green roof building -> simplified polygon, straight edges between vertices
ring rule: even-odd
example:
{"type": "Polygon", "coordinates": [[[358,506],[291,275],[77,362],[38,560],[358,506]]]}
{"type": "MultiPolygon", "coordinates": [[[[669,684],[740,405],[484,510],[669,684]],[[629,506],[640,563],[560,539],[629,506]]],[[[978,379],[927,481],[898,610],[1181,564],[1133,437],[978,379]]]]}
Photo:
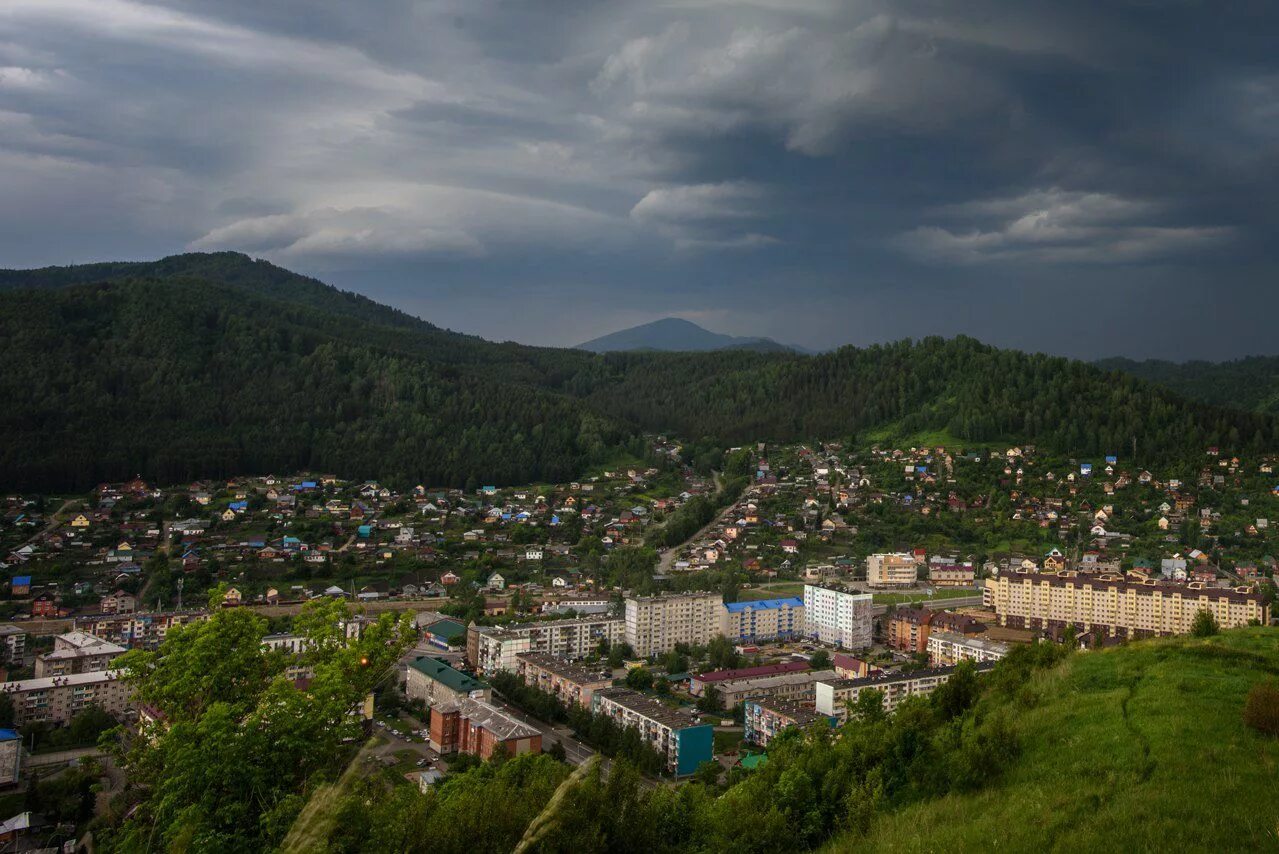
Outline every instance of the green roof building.
{"type": "Polygon", "coordinates": [[[486,683],[453,667],[442,658],[420,657],[410,664],[407,671],[406,694],[409,699],[421,699],[432,706],[445,701],[467,698],[489,700],[491,696],[490,688],[486,683]]]}

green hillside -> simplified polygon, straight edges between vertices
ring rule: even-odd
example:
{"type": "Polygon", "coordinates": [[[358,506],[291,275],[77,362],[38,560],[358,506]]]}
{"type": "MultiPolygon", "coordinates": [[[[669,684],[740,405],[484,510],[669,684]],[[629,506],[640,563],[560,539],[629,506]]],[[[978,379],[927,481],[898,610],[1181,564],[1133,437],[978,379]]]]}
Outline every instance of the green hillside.
{"type": "Polygon", "coordinates": [[[158,261],[0,272],[0,335],[7,357],[0,388],[0,481],[15,489],[77,489],[138,474],[164,482],[308,468],[402,484],[464,485],[570,479],[624,450],[643,457],[642,432],[664,432],[710,444],[944,434],[972,442],[1032,442],[1070,456],[1125,452],[1136,439],[1138,465],[1197,462],[1206,445],[1255,452],[1279,446],[1279,418],[1195,403],[1124,374],[1064,359],[993,348],[969,338],[906,341],[810,356],[742,351],[609,354],[495,343],[445,330],[375,302],[240,254],[182,255],[158,261]]]}
{"type": "Polygon", "coordinates": [[[877,819],[867,836],[843,836],[828,847],[830,851],[956,852],[961,851],[1254,851],[1279,849],[1279,740],[1263,737],[1244,726],[1240,715],[1249,689],[1258,681],[1279,676],[1279,630],[1251,627],[1205,640],[1182,638],[1138,643],[1114,650],[1076,655],[1057,669],[1035,676],[1016,700],[1020,755],[993,784],[977,791],[921,802],[877,819]]]}
{"type": "Polygon", "coordinates": [[[1133,376],[1165,387],[1188,398],[1215,405],[1230,406],[1272,414],[1279,414],[1279,357],[1254,356],[1225,362],[1192,361],[1181,363],[1159,360],[1136,361],[1122,358],[1102,360],[1096,364],[1104,369],[1122,371],[1133,376]]]}

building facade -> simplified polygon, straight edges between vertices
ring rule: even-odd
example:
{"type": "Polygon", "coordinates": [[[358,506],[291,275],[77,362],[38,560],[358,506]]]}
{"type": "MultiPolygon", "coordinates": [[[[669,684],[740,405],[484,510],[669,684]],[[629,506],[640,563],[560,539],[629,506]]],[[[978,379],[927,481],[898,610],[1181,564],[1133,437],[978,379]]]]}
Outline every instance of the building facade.
{"type": "Polygon", "coordinates": [[[623,688],[607,688],[595,692],[592,701],[593,712],[610,718],[623,727],[636,730],[644,742],[666,757],[668,771],[678,777],[693,774],[701,763],[713,760],[713,725],[699,723],[691,713],[678,709],[672,709],[654,698],[623,688]]]}
{"type": "Polygon", "coordinates": [[[466,644],[468,663],[482,674],[490,674],[502,670],[513,673],[517,671],[518,656],[525,653],[538,652],[569,660],[579,660],[596,652],[604,640],[611,646],[624,640],[625,626],[623,619],[608,617],[595,617],[564,620],[552,620],[495,627],[472,626],[468,628],[466,644]]]}
{"type": "Polygon", "coordinates": [[[16,727],[35,722],[41,722],[56,726],[65,724],[79,712],[91,705],[96,705],[111,714],[117,716],[129,708],[133,691],[119,679],[114,671],[91,671],[72,675],[38,678],[0,683],[0,692],[8,694],[13,702],[16,727]]]}
{"type": "Polygon", "coordinates": [[[633,649],[636,656],[646,658],[673,650],[676,644],[705,645],[719,633],[722,607],[721,594],[699,592],[627,598],[625,604],[625,639],[633,649]]]}
{"type": "Polygon", "coordinates": [[[930,560],[928,566],[928,579],[930,584],[939,587],[972,587],[975,583],[975,568],[971,562],[961,562],[942,560],[930,560]]]}
{"type": "Polygon", "coordinates": [[[607,667],[587,667],[544,653],[524,653],[517,657],[517,674],[526,684],[554,696],[567,706],[575,706],[590,709],[594,692],[612,686],[612,674],[607,667]]]}
{"type": "Polygon", "coordinates": [[[805,635],[824,643],[847,649],[864,649],[871,646],[873,621],[872,596],[867,593],[850,593],[813,585],[805,585],[804,596],[805,635]]]}
{"type": "Polygon", "coordinates": [[[788,639],[804,632],[804,601],[797,597],[723,603],[720,621],[720,634],[737,643],[753,643],[767,640],[788,639]]]}
{"type": "Polygon", "coordinates": [[[827,725],[834,725],[834,716],[821,714],[809,706],[787,701],[774,699],[753,699],[746,701],[744,708],[744,740],[759,747],[767,747],[774,737],[782,731],[793,727],[806,728],[815,723],[821,722],[827,725]]]}
{"type": "Polygon", "coordinates": [[[527,753],[540,753],[542,748],[542,733],[535,728],[518,720],[485,700],[464,698],[444,702],[432,707],[429,730],[429,745],[441,755],[456,753],[475,755],[487,760],[499,747],[511,756],[527,753]]]}
{"type": "MultiPolygon", "coordinates": [[[[834,716],[840,724],[848,719],[848,704],[856,702],[862,691],[873,690],[881,692],[884,711],[893,712],[907,697],[927,695],[949,679],[954,673],[955,667],[943,667],[916,671],[906,674],[891,674],[859,679],[841,679],[818,682],[815,687],[815,706],[818,712],[834,716]]],[[[993,662],[976,665],[980,672],[994,667],[993,662]]]]}
{"type": "Polygon", "coordinates": [[[36,656],[33,675],[37,678],[67,675],[86,672],[107,670],[115,659],[127,651],[124,647],[83,632],[69,632],[54,638],[54,650],[36,656]]]}
{"type": "Polygon", "coordinates": [[[881,553],[867,556],[867,583],[873,587],[911,587],[917,582],[917,563],[913,555],[906,553],[881,553]]]}
{"type": "Polygon", "coordinates": [[[411,700],[420,699],[430,707],[448,701],[468,698],[486,700],[491,699],[491,690],[487,684],[450,666],[445,660],[432,657],[420,657],[408,665],[406,672],[405,694],[411,700]]]}
{"type": "Polygon", "coordinates": [[[927,649],[927,643],[934,612],[925,608],[899,607],[885,617],[885,644],[893,649],[909,653],[924,653],[927,649]]]}
{"type": "Polygon", "coordinates": [[[9,624],[0,625],[0,662],[6,665],[22,665],[24,660],[26,645],[27,633],[16,626],[9,624]]]}
{"type": "Polygon", "coordinates": [[[761,699],[766,698],[810,704],[814,699],[814,687],[817,682],[837,678],[836,670],[831,670],[807,671],[761,677],[727,680],[716,685],[722,707],[731,709],[748,699],[761,699]]]}
{"type": "Polygon", "coordinates": [[[1138,580],[1113,574],[1083,574],[1069,570],[1054,572],[1019,570],[985,580],[1000,626],[1049,631],[1071,626],[1082,632],[1098,630],[1110,636],[1133,638],[1188,633],[1198,611],[1208,610],[1223,629],[1244,625],[1254,620],[1266,625],[1271,613],[1261,594],[1245,586],[1236,589],[1208,587],[1201,582],[1179,584],[1147,579],[1138,580]]]}
{"type": "Polygon", "coordinates": [[[979,663],[999,661],[1008,654],[1009,646],[1004,643],[942,631],[935,631],[929,635],[927,646],[930,663],[934,666],[947,666],[957,664],[968,659],[979,663]]]}

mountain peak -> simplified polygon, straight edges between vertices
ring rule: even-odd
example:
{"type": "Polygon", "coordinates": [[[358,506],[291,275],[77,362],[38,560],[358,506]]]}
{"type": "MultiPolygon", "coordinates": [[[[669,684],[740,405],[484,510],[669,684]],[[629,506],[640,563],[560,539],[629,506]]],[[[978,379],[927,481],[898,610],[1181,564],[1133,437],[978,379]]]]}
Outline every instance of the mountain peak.
{"type": "Polygon", "coordinates": [[[644,350],[698,352],[728,349],[746,349],[770,352],[802,352],[798,349],[764,337],[741,337],[712,332],[689,320],[677,317],[667,317],[605,335],[580,344],[576,348],[599,353],[619,351],[644,350]]]}

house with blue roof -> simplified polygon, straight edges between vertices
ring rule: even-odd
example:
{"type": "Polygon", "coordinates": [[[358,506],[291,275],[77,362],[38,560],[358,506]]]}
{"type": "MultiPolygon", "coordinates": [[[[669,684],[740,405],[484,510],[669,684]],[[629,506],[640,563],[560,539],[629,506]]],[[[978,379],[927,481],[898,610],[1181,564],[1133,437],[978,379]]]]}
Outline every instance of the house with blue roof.
{"type": "Polygon", "coordinates": [[[24,596],[29,594],[32,580],[31,575],[24,575],[22,576],[14,576],[11,580],[11,594],[15,596],[24,596]]]}
{"type": "Polygon", "coordinates": [[[804,603],[800,597],[785,597],[776,599],[750,600],[723,604],[720,622],[721,633],[730,640],[739,643],[754,643],[767,640],[786,639],[802,634],[804,625],[804,603]]]}

